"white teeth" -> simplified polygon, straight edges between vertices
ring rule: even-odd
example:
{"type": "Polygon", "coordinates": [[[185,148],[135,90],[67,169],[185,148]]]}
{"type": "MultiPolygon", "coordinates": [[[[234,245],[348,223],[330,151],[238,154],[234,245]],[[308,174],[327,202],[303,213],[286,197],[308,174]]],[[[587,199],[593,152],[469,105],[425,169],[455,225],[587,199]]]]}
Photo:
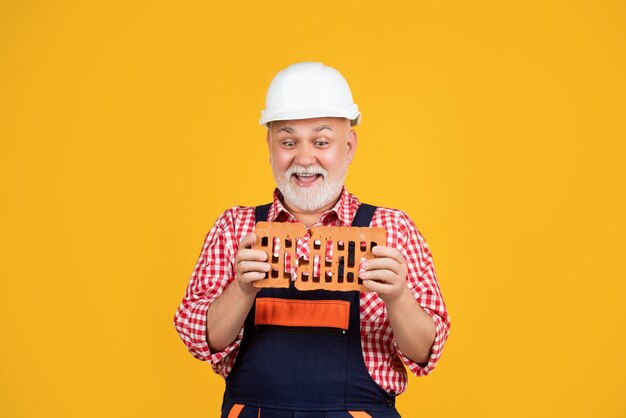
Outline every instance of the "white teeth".
{"type": "Polygon", "coordinates": [[[303,178],[308,178],[310,179],[316,177],[325,177],[327,173],[322,167],[316,166],[310,166],[306,167],[300,166],[292,166],[285,173],[288,177],[295,176],[303,178]]]}

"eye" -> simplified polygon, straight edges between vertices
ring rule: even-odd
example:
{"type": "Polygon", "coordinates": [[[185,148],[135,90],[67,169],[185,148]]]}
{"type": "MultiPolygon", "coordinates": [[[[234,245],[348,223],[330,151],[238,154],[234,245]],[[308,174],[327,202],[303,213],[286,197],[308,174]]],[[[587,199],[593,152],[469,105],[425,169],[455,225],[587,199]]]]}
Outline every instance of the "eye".
{"type": "Polygon", "coordinates": [[[325,139],[319,139],[315,141],[315,146],[322,148],[324,148],[328,146],[330,142],[325,139]]]}
{"type": "Polygon", "coordinates": [[[282,143],[282,145],[286,148],[291,148],[295,147],[296,144],[295,141],[291,140],[284,140],[282,143]]]}

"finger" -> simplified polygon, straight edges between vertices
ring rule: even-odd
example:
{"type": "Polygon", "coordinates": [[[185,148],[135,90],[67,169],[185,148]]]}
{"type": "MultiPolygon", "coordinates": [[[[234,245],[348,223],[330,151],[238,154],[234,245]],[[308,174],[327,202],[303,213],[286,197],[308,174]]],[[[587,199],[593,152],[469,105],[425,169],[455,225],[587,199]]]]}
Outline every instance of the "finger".
{"type": "Polygon", "coordinates": [[[377,293],[384,293],[389,290],[389,286],[388,284],[380,283],[376,281],[370,280],[363,280],[363,285],[370,290],[377,293]]]}
{"type": "Polygon", "coordinates": [[[242,273],[251,272],[257,272],[264,273],[269,271],[271,267],[269,263],[253,261],[242,261],[238,263],[238,271],[242,273]]]}
{"type": "Polygon", "coordinates": [[[268,256],[265,252],[260,250],[244,249],[240,249],[236,255],[236,262],[238,263],[242,261],[266,261],[268,256]]]}
{"type": "Polygon", "coordinates": [[[252,247],[256,241],[256,236],[254,232],[253,232],[242,239],[239,245],[239,248],[252,248],[252,247]]]}
{"type": "Polygon", "coordinates": [[[386,246],[377,246],[372,249],[372,253],[377,257],[385,257],[392,258],[400,264],[406,264],[405,258],[401,252],[395,248],[386,246]]]}
{"type": "Polygon", "coordinates": [[[390,270],[396,273],[396,274],[400,274],[402,267],[397,261],[391,258],[376,258],[367,260],[361,263],[361,267],[364,271],[377,270],[390,270]]]}
{"type": "Polygon", "coordinates": [[[360,273],[360,277],[361,277],[363,281],[368,280],[383,283],[389,284],[393,284],[399,281],[399,276],[396,274],[388,270],[374,270],[370,271],[365,271],[360,273]]]}
{"type": "Polygon", "coordinates": [[[239,280],[243,281],[244,282],[249,283],[260,280],[265,278],[265,273],[254,271],[249,271],[239,276],[239,280]]]}

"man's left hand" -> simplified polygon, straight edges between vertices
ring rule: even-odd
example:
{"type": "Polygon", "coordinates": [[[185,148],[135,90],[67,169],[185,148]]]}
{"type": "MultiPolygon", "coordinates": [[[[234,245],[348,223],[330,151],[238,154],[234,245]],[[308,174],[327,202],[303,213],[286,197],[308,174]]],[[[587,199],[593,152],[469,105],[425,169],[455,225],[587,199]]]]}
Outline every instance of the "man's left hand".
{"type": "Polygon", "coordinates": [[[388,304],[393,302],[401,297],[409,289],[406,285],[407,269],[407,265],[403,254],[398,250],[394,248],[385,246],[377,246],[372,249],[372,252],[376,258],[367,260],[361,263],[361,269],[360,276],[363,280],[363,285],[369,289],[377,293],[383,301],[388,304]]]}

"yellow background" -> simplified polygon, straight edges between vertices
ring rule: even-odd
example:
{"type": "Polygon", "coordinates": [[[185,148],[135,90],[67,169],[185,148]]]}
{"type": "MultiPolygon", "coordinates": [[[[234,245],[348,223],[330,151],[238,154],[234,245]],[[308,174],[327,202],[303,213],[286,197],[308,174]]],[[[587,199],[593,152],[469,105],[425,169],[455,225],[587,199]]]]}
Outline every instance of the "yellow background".
{"type": "Polygon", "coordinates": [[[626,5],[623,1],[333,2],[156,2],[12,1],[0,2],[0,262],[1,286],[0,417],[218,417],[223,381],[187,352],[171,324],[206,234],[221,211],[235,204],[252,205],[269,201],[273,185],[262,128],[257,123],[267,86],[275,73],[294,61],[315,60],[334,66],[347,77],[363,116],[358,148],[347,182],[349,190],[366,202],[405,209],[431,245],[440,282],[453,322],[441,363],[429,378],[411,378],[409,390],[398,400],[404,417],[626,417],[625,257],[626,5]]]}

